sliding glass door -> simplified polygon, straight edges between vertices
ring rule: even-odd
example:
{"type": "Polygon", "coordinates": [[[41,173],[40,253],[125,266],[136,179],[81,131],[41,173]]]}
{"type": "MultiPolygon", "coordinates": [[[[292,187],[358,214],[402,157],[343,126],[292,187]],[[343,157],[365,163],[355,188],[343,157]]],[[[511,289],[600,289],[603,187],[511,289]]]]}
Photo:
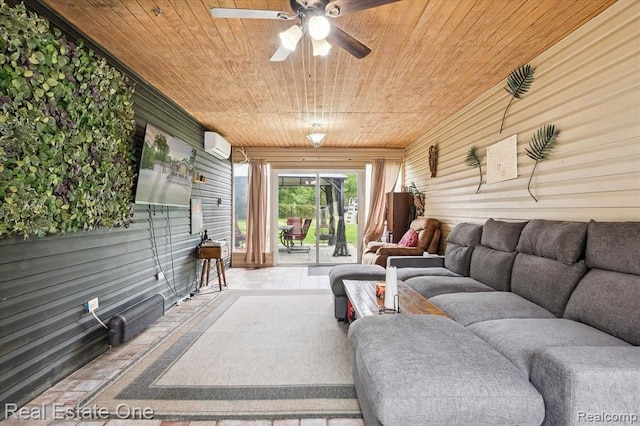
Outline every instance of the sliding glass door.
{"type": "Polygon", "coordinates": [[[277,191],[274,197],[277,211],[273,228],[276,233],[274,253],[276,253],[276,263],[284,265],[328,265],[358,262],[358,243],[360,233],[358,227],[358,203],[359,183],[361,174],[356,171],[346,172],[312,172],[295,170],[297,171],[274,171],[275,184],[271,187],[277,191]]]}

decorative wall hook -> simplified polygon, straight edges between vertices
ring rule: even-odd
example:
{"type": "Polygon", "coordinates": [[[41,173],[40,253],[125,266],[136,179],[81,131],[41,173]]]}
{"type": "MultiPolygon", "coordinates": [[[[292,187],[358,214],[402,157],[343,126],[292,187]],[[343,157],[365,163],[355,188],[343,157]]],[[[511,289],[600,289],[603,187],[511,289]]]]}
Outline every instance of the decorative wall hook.
{"type": "Polygon", "coordinates": [[[438,152],[438,147],[437,145],[433,145],[429,147],[429,168],[431,173],[431,177],[436,177],[437,168],[438,152]]]}

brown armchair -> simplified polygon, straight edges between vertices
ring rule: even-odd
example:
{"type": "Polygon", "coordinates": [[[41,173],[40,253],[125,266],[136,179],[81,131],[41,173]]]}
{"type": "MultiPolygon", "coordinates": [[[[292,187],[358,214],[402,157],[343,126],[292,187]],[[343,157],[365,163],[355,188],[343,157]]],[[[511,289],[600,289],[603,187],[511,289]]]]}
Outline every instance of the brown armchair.
{"type": "Polygon", "coordinates": [[[362,257],[362,264],[375,264],[386,267],[388,256],[421,256],[426,251],[430,253],[437,253],[441,233],[439,220],[422,217],[414,220],[409,227],[417,232],[417,241],[415,247],[404,247],[394,243],[372,242],[368,243],[362,257]]]}

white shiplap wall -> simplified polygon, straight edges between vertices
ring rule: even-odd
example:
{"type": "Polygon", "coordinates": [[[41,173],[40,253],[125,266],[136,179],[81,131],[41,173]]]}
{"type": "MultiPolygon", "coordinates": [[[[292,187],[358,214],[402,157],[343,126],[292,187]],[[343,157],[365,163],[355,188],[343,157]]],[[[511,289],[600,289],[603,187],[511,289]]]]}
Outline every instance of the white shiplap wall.
{"type": "Polygon", "coordinates": [[[537,218],[580,221],[640,221],[640,1],[621,0],[529,63],[536,68],[534,81],[528,93],[513,102],[506,119],[505,129],[499,133],[502,116],[511,96],[503,89],[507,80],[490,90],[445,123],[407,147],[405,154],[405,182],[414,181],[419,189],[426,193],[427,215],[442,220],[445,236],[455,224],[464,221],[482,223],[488,218],[519,220],[537,218]],[[486,184],[486,147],[514,134],[518,137],[518,179],[490,184],[486,184]],[[531,187],[539,201],[535,202],[527,192],[527,185],[534,163],[524,152],[533,133],[545,124],[554,124],[561,131],[556,145],[547,159],[540,162],[531,187]],[[472,145],[477,147],[483,160],[483,185],[477,195],[478,171],[465,165],[466,153],[472,145]],[[435,179],[429,176],[428,147],[436,144],[439,149],[438,173],[435,179]]]}

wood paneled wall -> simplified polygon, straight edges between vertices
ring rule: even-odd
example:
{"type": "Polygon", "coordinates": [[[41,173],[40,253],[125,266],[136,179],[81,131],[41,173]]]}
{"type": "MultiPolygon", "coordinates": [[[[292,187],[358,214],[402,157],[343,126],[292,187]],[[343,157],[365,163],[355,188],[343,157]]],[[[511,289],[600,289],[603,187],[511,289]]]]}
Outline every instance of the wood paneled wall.
{"type": "Polygon", "coordinates": [[[440,219],[447,234],[454,225],[460,222],[482,223],[488,218],[523,220],[535,218],[575,221],[640,221],[640,2],[621,0],[529,63],[536,68],[534,82],[523,98],[514,101],[506,117],[505,129],[499,133],[502,116],[510,98],[502,83],[483,95],[431,133],[425,135],[406,148],[405,182],[414,181],[419,190],[426,192],[426,215],[440,219]],[[486,147],[515,134],[518,139],[518,179],[486,184],[486,147]],[[527,192],[527,184],[535,163],[524,152],[534,131],[547,124],[554,124],[561,131],[556,145],[547,159],[540,162],[532,184],[532,191],[539,201],[534,201],[527,192]],[[479,193],[475,193],[478,183],[478,170],[465,165],[466,153],[472,145],[478,148],[483,161],[483,183],[479,193]],[[438,145],[439,157],[436,177],[430,177],[428,151],[431,145],[438,145]]]}
{"type": "MultiPolygon", "coordinates": [[[[190,209],[135,205],[133,222],[129,228],[102,229],[44,238],[31,237],[0,240],[0,388],[1,420],[7,402],[22,405],[72,372],[107,350],[106,332],[90,314],[85,313],[84,303],[97,296],[100,306],[96,313],[105,321],[130,306],[154,294],[161,293],[165,296],[167,309],[195,289],[199,265],[195,257],[195,247],[200,241],[200,236],[191,234],[190,209]],[[164,270],[165,280],[157,280],[155,274],[164,270]]],[[[205,225],[212,239],[231,239],[231,164],[229,160],[219,160],[203,151],[203,127],[180,108],[95,46],[88,45],[130,76],[136,83],[136,91],[133,98],[136,124],[136,143],[140,144],[147,121],[197,148],[196,169],[207,178],[207,183],[195,185],[191,195],[202,199],[205,225]],[[217,198],[222,198],[222,205],[218,205],[217,198]]],[[[29,5],[76,39],[77,34],[64,22],[40,9],[36,1],[29,5]]]]}

